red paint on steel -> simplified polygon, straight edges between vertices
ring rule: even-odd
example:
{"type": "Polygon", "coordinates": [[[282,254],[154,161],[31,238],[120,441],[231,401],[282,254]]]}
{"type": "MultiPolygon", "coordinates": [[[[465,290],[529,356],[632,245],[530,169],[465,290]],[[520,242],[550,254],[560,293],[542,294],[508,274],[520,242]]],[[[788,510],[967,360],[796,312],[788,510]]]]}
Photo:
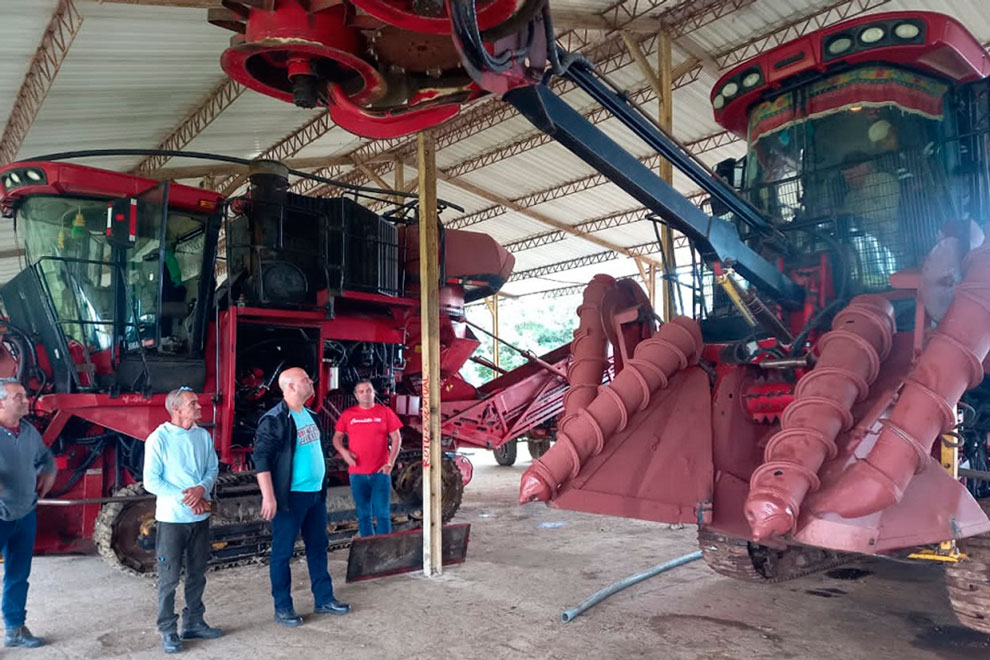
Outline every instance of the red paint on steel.
{"type": "Polygon", "coordinates": [[[520,488],[520,502],[552,499],[556,495],[559,485],[577,475],[585,461],[601,452],[612,435],[626,427],[631,416],[647,407],[656,391],[666,388],[673,374],[698,361],[703,345],[700,328],[696,322],[686,317],[677,317],[664,325],[657,334],[638,345],[633,358],[608,386],[603,386],[594,400],[567,423],[561,425],[557,441],[545,455],[533,463],[523,476],[520,488]]]}
{"type": "Polygon", "coordinates": [[[460,472],[462,479],[462,483],[466,486],[469,484],[473,477],[473,465],[465,455],[461,454],[455,454],[451,457],[460,472]]]}
{"type": "Polygon", "coordinates": [[[712,418],[712,402],[708,376],[700,367],[690,366],[674,373],[668,386],[655,392],[644,409],[631,414],[627,425],[610,436],[603,451],[584,462],[578,475],[561,485],[551,505],[565,509],[669,523],[711,522],[714,473],[712,455],[712,426],[706,422],[712,418]]]}
{"type": "MultiPolygon", "coordinates": [[[[43,170],[45,175],[43,183],[23,185],[8,191],[0,184],[0,206],[11,209],[19,200],[31,195],[91,195],[106,198],[119,198],[139,195],[160,184],[160,181],[61,161],[20,161],[0,167],[0,182],[7,172],[26,168],[43,170]]],[[[223,197],[217,193],[207,190],[174,183],[169,186],[168,202],[170,207],[180,210],[206,214],[215,211],[223,201],[223,197]]]]}
{"type": "Polygon", "coordinates": [[[457,115],[460,109],[460,104],[456,102],[425,104],[421,107],[414,106],[393,110],[378,111],[364,108],[350,99],[337,84],[331,84],[330,89],[329,113],[334,123],[349,132],[359,136],[374,139],[389,139],[403,136],[436,126],[457,115]]]}
{"type": "Polygon", "coordinates": [[[852,466],[838,483],[815,502],[818,512],[834,512],[846,518],[864,516],[887,508],[900,501],[912,477],[926,466],[935,438],[955,425],[954,408],[964,392],[982,382],[984,373],[982,364],[990,351],[990,245],[986,243],[970,253],[964,261],[965,277],[957,287],[954,299],[906,380],[889,417],[881,421],[883,428],[875,445],[865,459],[852,466]]]}
{"type": "Polygon", "coordinates": [[[780,416],[786,408],[794,399],[794,384],[790,382],[771,382],[769,383],[759,383],[751,385],[742,396],[746,410],[753,420],[761,423],[778,421],[780,416]]]}
{"type": "MultiPolygon", "coordinates": [[[[407,30],[435,34],[449,35],[451,31],[450,21],[445,5],[437,16],[427,16],[416,12],[415,3],[408,0],[350,0],[355,6],[383,22],[407,30]]],[[[486,30],[503,22],[512,16],[521,2],[514,0],[479,0],[476,4],[479,30],[486,30]]]]}
{"type": "Polygon", "coordinates": [[[796,76],[825,75],[828,70],[862,63],[878,61],[920,70],[959,82],[969,82],[990,75],[990,62],[981,43],[956,19],[942,14],[920,11],[904,11],[863,15],[813,32],[769,50],[729,70],[712,88],[710,97],[713,101],[728,83],[757,70],[761,73],[760,82],[727,100],[722,108],[714,110],[715,120],[723,127],[740,136],[746,137],[749,110],[753,104],[774,93],[796,76]],[[830,58],[823,49],[833,35],[848,33],[855,41],[857,32],[871,24],[886,23],[885,29],[896,23],[910,20],[920,21],[924,26],[921,39],[915,42],[898,42],[885,39],[876,47],[852,47],[845,56],[830,58]]]}
{"type": "Polygon", "coordinates": [[[763,464],[754,471],[750,480],[750,491],[743,508],[755,540],[795,532],[804,496],[820,487],[818,472],[826,459],[835,457],[837,451],[836,438],[840,432],[848,430],[853,425],[852,406],[867,396],[870,386],[879,374],[881,364],[890,351],[894,329],[893,307],[887,299],[876,295],[864,295],[856,298],[835,317],[831,331],[819,341],[820,356],[816,367],[797,382],[794,401],[784,410],[781,421],[781,430],[772,437],[765,448],[763,464]]]}
{"type": "Polygon", "coordinates": [[[298,0],[283,0],[269,11],[262,7],[250,7],[244,35],[234,35],[231,46],[221,56],[221,67],[231,78],[251,89],[286,102],[293,103],[292,77],[305,70],[333,70],[333,76],[349,86],[348,98],[354,103],[370,103],[382,97],[386,90],[385,80],[379,72],[361,56],[368,46],[360,31],[348,24],[349,6],[341,4],[311,12],[298,0]]]}
{"type": "Polygon", "coordinates": [[[594,276],[585,289],[582,303],[578,308],[579,324],[571,344],[571,359],[567,369],[567,376],[569,388],[563,398],[564,411],[562,422],[588,406],[596,397],[607,363],[607,341],[602,314],[602,302],[605,296],[616,284],[616,279],[603,273],[594,276]]]}

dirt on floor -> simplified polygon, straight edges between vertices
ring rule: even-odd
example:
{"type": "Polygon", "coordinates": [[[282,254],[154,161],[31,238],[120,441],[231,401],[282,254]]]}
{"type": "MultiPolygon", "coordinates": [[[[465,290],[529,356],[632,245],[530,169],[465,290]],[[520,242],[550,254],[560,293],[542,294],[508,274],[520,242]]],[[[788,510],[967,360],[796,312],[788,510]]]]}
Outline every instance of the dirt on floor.
{"type": "MultiPolygon", "coordinates": [[[[348,617],[314,616],[304,562],[293,562],[295,604],[306,620],[302,628],[288,629],[274,624],[266,565],[247,566],[209,573],[206,595],[207,620],[226,632],[220,640],[187,642],[182,657],[254,659],[349,658],[359,659],[646,658],[709,660],[744,658],[904,660],[910,658],[985,658],[990,654],[990,638],[957,627],[945,596],[941,567],[876,560],[782,584],[761,587],[720,577],[698,560],[618,593],[565,625],[560,613],[616,580],[696,549],[695,527],[670,529],[658,524],[559,511],[540,504],[516,505],[519,477],[530,461],[522,446],[515,467],[498,467],[487,452],[474,453],[475,475],[456,520],[472,524],[467,563],[447,568],[441,577],[427,579],[420,572],[346,585],[346,551],[331,554],[331,570],[338,598],[354,606],[348,617]]],[[[35,558],[28,607],[28,623],[33,632],[46,637],[50,645],[36,650],[1,650],[0,656],[14,658],[162,658],[155,626],[155,589],[153,581],[122,575],[94,556],[35,558]]]]}

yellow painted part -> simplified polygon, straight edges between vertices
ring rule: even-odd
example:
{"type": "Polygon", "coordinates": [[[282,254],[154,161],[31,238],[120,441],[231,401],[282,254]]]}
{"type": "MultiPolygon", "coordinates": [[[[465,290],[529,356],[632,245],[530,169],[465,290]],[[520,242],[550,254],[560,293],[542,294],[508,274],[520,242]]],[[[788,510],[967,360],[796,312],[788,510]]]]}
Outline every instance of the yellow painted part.
{"type": "Polygon", "coordinates": [[[221,541],[219,542],[214,542],[211,546],[212,550],[219,550],[224,548],[229,544],[226,542],[221,541]]]}
{"type": "Polygon", "coordinates": [[[155,519],[153,514],[146,514],[145,518],[142,522],[139,529],[139,534],[146,537],[150,535],[152,528],[155,524],[155,519]]]}
{"type": "Polygon", "coordinates": [[[729,279],[729,274],[724,274],[715,278],[717,282],[721,285],[732,302],[737,308],[744,318],[748,325],[752,326],[756,326],[756,320],[748,308],[746,307],[734,285],[729,279]]]}
{"type": "Polygon", "coordinates": [[[957,551],[953,554],[940,554],[940,552],[934,549],[908,554],[909,558],[922,560],[933,561],[948,563],[957,563],[962,560],[967,559],[966,555],[957,551]]]}
{"type": "MultiPolygon", "coordinates": [[[[958,551],[956,540],[947,540],[942,542],[936,547],[909,554],[909,558],[950,563],[957,563],[961,560],[967,558],[965,554],[958,551]]],[[[944,435],[940,444],[940,463],[953,479],[958,479],[959,452],[957,446],[951,446],[957,444],[957,439],[950,435],[944,435]]]]}
{"type": "Polygon", "coordinates": [[[958,447],[948,445],[955,445],[958,441],[955,437],[948,435],[943,435],[940,445],[940,458],[942,467],[955,479],[958,479],[958,474],[959,454],[958,447]]]}

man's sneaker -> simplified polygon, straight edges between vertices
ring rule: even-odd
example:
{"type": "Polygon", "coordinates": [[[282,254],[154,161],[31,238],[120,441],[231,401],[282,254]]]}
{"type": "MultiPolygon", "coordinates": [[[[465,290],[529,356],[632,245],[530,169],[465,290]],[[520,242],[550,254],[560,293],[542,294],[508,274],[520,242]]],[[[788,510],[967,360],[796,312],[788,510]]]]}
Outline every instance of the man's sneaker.
{"type": "Polygon", "coordinates": [[[168,632],[162,634],[162,645],[163,651],[167,654],[173,654],[181,651],[183,647],[182,642],[179,636],[176,632],[168,632]]]}
{"type": "Polygon", "coordinates": [[[205,621],[201,621],[193,625],[183,627],[181,637],[183,640],[194,639],[215,639],[221,637],[223,633],[220,629],[209,626],[205,621]]]}
{"type": "Polygon", "coordinates": [[[349,604],[341,603],[334,599],[324,604],[315,606],[314,613],[321,614],[326,614],[343,615],[347,614],[351,611],[351,607],[349,604]]]}
{"type": "Polygon", "coordinates": [[[286,610],[282,611],[276,611],[274,615],[274,622],[290,627],[296,627],[302,625],[303,621],[301,617],[296,614],[294,610],[286,610]]]}
{"type": "Polygon", "coordinates": [[[36,648],[44,645],[45,642],[43,638],[37,637],[32,635],[26,626],[22,626],[15,628],[10,628],[6,630],[4,641],[4,646],[9,648],[13,647],[36,648]]]}

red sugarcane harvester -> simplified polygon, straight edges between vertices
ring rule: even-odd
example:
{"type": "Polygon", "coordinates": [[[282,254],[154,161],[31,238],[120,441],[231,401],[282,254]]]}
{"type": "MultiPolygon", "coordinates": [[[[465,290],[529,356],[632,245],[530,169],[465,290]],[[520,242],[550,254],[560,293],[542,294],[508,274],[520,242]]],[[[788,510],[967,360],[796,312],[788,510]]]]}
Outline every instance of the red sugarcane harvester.
{"type": "Polygon", "coordinates": [[[982,233],[990,215],[990,61],[983,45],[957,21],[941,14],[911,11],[866,15],[815,31],[736,66],[719,80],[710,97],[718,124],[748,141],[746,159],[722,162],[714,173],[692,156],[587,59],[559,47],[546,0],[448,0],[408,4],[406,0],[226,0],[210,20],[237,32],[221,63],[230,76],[255,90],[304,105],[325,105],[333,117],[358,134],[389,138],[437,124],[456,113],[460,103],[492,93],[641,203],[651,219],[684,233],[692,248],[692,267],[667,273],[667,289],[692,299],[691,311],[656,328],[651,310],[607,275],[589,284],[568,368],[570,388],[554,446],[526,471],[519,501],[543,500],[564,508],[659,521],[696,523],[707,562],[724,574],[757,581],[779,581],[867,554],[907,555],[946,562],[952,604],[965,624],[990,632],[990,522],[979,500],[985,497],[990,414],[983,370],[990,348],[990,247],[982,233]],[[711,197],[704,212],[556,94],[576,86],[711,197]],[[613,377],[603,387],[611,343],[613,377]]]}
{"type": "MultiPolygon", "coordinates": [[[[748,243],[764,255],[774,255],[781,270],[804,290],[802,304],[790,304],[737,281],[726,260],[713,260],[684,280],[697,281],[695,318],[676,317],[639,344],[608,386],[599,389],[606,344],[600,317],[582,318],[571,360],[589,364],[585,373],[573,373],[555,445],[523,475],[519,501],[544,500],[557,507],[671,523],[696,523],[705,560],[719,573],[746,580],[773,583],[851,561],[856,555],[880,555],[945,562],[950,600],[962,624],[990,633],[990,533],[987,459],[990,407],[985,371],[990,364],[990,244],[984,240],[990,201],[987,141],[990,136],[990,62],[982,45],[952,18],[922,11],[862,16],[815,32],[769,51],[726,72],[710,93],[716,121],[749,142],[745,159],[721,163],[717,169],[780,234],[767,236],[743,227],[748,243]]],[[[598,305],[615,282],[598,279],[585,290],[585,307],[598,305]]],[[[713,198],[711,213],[724,216],[727,209],[713,198]]]]}
{"type": "MultiPolygon", "coordinates": [[[[316,407],[329,425],[353,401],[351,390],[359,379],[371,378],[382,400],[399,411],[408,427],[395,473],[393,518],[400,528],[419,524],[422,469],[418,429],[420,361],[417,225],[396,215],[393,221],[364,208],[351,197],[315,198],[289,193],[286,168],[271,162],[254,162],[246,195],[228,200],[213,192],[51,160],[17,162],[0,170],[0,205],[16,223],[28,266],[0,289],[5,311],[3,364],[7,374],[21,378],[32,395],[32,419],[55,454],[60,473],[51,497],[39,510],[38,552],[78,551],[94,545],[111,563],[134,573],[154,573],[154,505],[141,486],[143,438],[165,419],[164,394],[183,385],[199,393],[222,465],[213,528],[213,564],[230,565],[262,557],[268,547],[269,529],[261,518],[251,459],[253,431],[261,413],[279,399],[274,383],[282,368],[302,365],[317,381],[316,407]]],[[[546,437],[561,403],[565,381],[555,369],[536,359],[478,390],[465,382],[458,373],[479,344],[464,320],[464,303],[494,294],[511,273],[514,258],[485,234],[444,230],[442,254],[441,367],[444,410],[443,516],[448,521],[457,509],[472,469],[466,458],[453,452],[460,446],[494,448],[525,433],[546,437]]],[[[334,456],[328,508],[334,546],[348,543],[356,521],[343,463],[334,456]]]]}
{"type": "Polygon", "coordinates": [[[589,61],[558,46],[546,2],[361,0],[328,2],[230,0],[210,18],[237,33],[221,64],[232,77],[251,88],[304,105],[322,104],[356,133],[388,137],[433,125],[457,112],[457,104],[487,92],[497,96],[644,205],[653,218],[685,233],[697,258],[685,274],[668,273],[668,289],[693,299],[691,315],[668,320],[656,331],[651,311],[607,275],[589,284],[568,369],[570,387],[554,446],[528,469],[521,484],[520,501],[545,500],[558,507],[659,521],[698,523],[702,548],[713,569],[744,579],[773,582],[843,562],[856,553],[908,555],[947,562],[952,603],[965,624],[990,632],[990,521],[977,499],[989,494],[985,488],[988,422],[983,364],[990,352],[990,244],[984,244],[983,227],[989,218],[990,61],[981,43],[953,18],[929,12],[898,12],[863,16],[821,29],[741,63],[722,77],[710,95],[717,122],[749,142],[746,159],[721,163],[716,176],[688,154],[589,61]],[[697,208],[556,95],[548,82],[555,75],[575,85],[711,196],[707,213],[697,208]],[[419,58],[458,54],[429,70],[419,58]],[[611,343],[614,377],[603,387],[611,343]],[[634,319],[616,330],[616,318],[634,319]],[[971,478],[959,480],[961,463],[971,478]]]}
{"type": "MultiPolygon", "coordinates": [[[[520,501],[545,500],[558,507],[665,522],[696,523],[706,559],[715,570],[742,579],[773,583],[846,561],[857,554],[908,556],[946,562],[952,604],[964,624],[990,632],[990,523],[984,510],[989,407],[984,375],[990,344],[990,248],[982,232],[990,211],[990,63],[982,45],[957,20],[927,11],[872,14],[824,28],[762,54],[724,74],[710,95],[717,122],[749,142],[746,159],[721,163],[715,174],[690,155],[591,62],[558,46],[546,0],[449,0],[408,4],[405,0],[226,0],[209,20],[236,33],[221,62],[225,72],[251,89],[304,106],[325,106],[337,123],[358,134],[389,139],[439,124],[459,112],[460,104],[493,93],[645,206],[651,220],[676,228],[689,240],[694,258],[688,273],[667,273],[667,291],[692,298],[691,313],[657,325],[638,288],[603,275],[589,285],[567,368],[569,392],[554,444],[522,477],[520,501]],[[708,210],[698,208],[563,100],[548,85],[555,75],[581,90],[710,196],[708,210]]],[[[114,306],[111,367],[125,363],[122,349],[148,341],[133,296],[114,306]]],[[[80,349],[64,344],[27,365],[69,359],[79,378],[95,379],[99,369],[80,349]]],[[[223,284],[235,309],[242,291],[266,291],[257,268],[242,268],[223,284]]],[[[138,385],[152,369],[146,350],[129,372],[138,385]]],[[[123,277],[126,262],[110,260],[104,287],[123,277]]],[[[273,280],[290,291],[301,278],[281,268],[273,280]]],[[[217,345],[229,338],[217,307],[217,345]]],[[[348,297],[334,297],[338,314],[348,297]]],[[[11,350],[27,356],[32,343],[11,350]]]]}

